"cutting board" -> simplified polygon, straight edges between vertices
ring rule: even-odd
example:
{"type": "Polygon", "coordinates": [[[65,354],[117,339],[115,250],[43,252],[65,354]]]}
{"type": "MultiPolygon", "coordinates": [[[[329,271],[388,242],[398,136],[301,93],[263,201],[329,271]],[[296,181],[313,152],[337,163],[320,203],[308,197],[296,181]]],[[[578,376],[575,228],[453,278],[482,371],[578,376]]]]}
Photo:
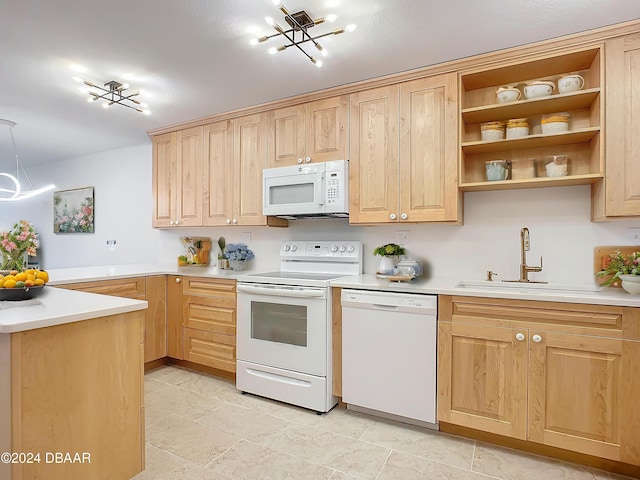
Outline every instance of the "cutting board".
{"type": "MultiPolygon", "coordinates": [[[[618,251],[624,255],[628,255],[637,251],[640,251],[640,246],[598,246],[594,248],[594,273],[597,273],[603,270],[603,258],[610,256],[615,255],[618,251]]],[[[603,276],[601,277],[596,277],[596,282],[600,285],[606,282],[611,276],[603,276]]],[[[610,286],[616,287],[620,287],[620,281],[618,281],[610,286]]]]}

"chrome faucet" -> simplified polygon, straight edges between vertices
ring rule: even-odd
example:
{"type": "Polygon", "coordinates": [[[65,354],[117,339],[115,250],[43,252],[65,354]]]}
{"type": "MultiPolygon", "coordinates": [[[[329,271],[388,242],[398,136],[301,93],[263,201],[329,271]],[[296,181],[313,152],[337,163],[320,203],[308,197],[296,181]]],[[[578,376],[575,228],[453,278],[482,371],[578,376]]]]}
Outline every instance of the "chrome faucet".
{"type": "Polygon", "coordinates": [[[506,282],[516,282],[549,283],[545,281],[531,281],[528,277],[529,272],[542,272],[542,255],[540,258],[540,266],[527,266],[526,252],[530,250],[530,236],[528,228],[524,227],[520,232],[521,261],[520,266],[520,276],[519,280],[502,280],[506,282]]]}

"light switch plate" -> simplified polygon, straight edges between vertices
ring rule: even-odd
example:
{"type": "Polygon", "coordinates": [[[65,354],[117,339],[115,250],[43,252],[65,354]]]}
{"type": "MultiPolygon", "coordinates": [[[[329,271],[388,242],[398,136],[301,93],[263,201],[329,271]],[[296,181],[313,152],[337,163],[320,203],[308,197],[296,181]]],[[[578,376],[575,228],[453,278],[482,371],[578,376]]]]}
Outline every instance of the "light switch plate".
{"type": "Polygon", "coordinates": [[[249,232],[242,232],[241,235],[241,242],[247,245],[249,245],[251,241],[251,233],[249,232]]]}

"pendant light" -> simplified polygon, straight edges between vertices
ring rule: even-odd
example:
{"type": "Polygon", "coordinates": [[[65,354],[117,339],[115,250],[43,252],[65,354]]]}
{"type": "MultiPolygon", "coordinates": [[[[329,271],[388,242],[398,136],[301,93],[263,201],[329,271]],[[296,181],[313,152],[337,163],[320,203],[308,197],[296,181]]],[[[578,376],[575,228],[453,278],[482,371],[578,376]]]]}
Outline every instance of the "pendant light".
{"type": "Polygon", "coordinates": [[[0,125],[4,125],[8,126],[15,156],[16,164],[15,177],[12,173],[4,172],[0,172],[0,202],[5,201],[17,201],[33,197],[37,195],[54,189],[55,185],[51,184],[38,189],[34,189],[26,172],[20,165],[19,158],[13,133],[13,129],[17,124],[12,121],[4,119],[0,119],[0,125]],[[25,190],[19,180],[21,169],[22,175],[29,185],[30,190],[25,190]]]}

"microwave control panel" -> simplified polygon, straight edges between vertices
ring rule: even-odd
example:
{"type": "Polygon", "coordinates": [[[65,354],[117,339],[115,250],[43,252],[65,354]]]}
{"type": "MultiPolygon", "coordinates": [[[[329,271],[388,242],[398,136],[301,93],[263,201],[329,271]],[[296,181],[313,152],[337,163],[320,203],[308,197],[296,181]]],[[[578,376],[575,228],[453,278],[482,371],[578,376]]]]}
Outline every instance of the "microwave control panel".
{"type": "Polygon", "coordinates": [[[336,212],[348,212],[348,162],[344,161],[326,162],[325,180],[326,202],[326,209],[327,213],[336,212]]]}

